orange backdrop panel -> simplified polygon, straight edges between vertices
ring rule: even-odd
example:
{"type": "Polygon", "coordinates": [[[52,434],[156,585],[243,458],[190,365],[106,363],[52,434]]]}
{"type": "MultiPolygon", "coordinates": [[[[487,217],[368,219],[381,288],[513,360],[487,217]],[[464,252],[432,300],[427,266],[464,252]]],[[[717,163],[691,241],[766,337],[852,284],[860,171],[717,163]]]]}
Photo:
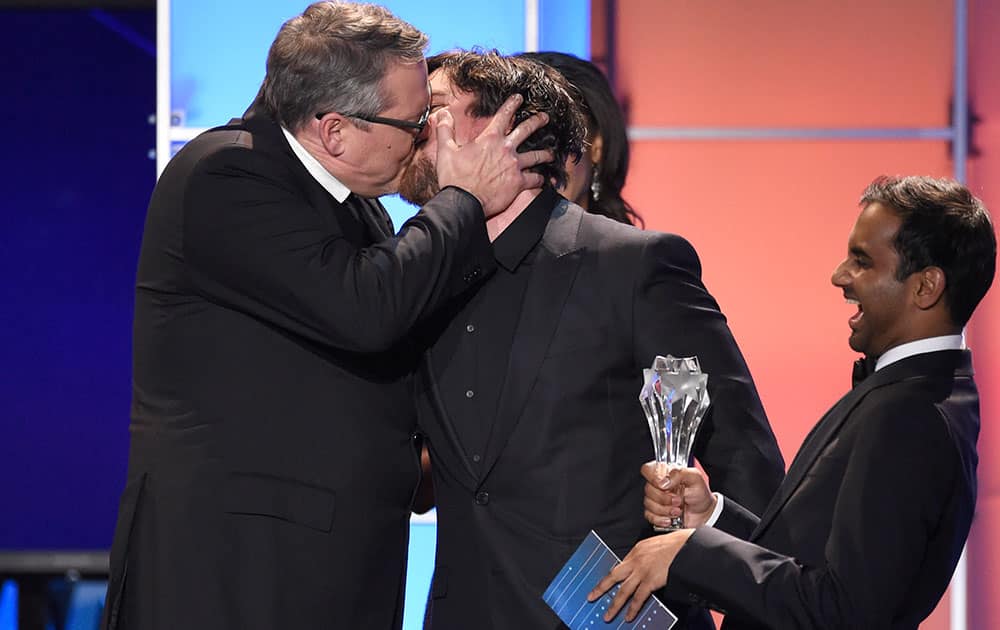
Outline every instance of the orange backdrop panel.
{"type": "MultiPolygon", "coordinates": [[[[678,232],[691,240],[702,257],[705,282],[718,299],[746,355],[786,460],[790,461],[807,432],[830,404],[847,390],[853,353],[847,346],[849,308],[828,278],[844,255],[847,235],[858,213],[857,200],[866,183],[881,173],[952,176],[949,145],[942,141],[696,141],[633,141],[633,166],[625,193],[651,229],[678,232]]],[[[745,2],[701,2],[694,0],[594,0],[594,54],[613,59],[617,87],[633,127],[940,128],[948,126],[952,82],[954,10],[953,0],[881,0],[861,3],[772,0],[745,2]],[[609,23],[602,18],[609,1],[615,9],[609,23]]],[[[995,627],[996,616],[983,595],[994,586],[984,575],[1000,564],[1000,546],[989,543],[1000,520],[1000,473],[986,475],[972,540],[981,559],[970,558],[971,627],[995,627]]],[[[980,113],[998,113],[991,49],[996,49],[1000,12],[986,0],[971,0],[973,103],[980,113]]],[[[996,193],[998,134],[987,140],[985,131],[999,127],[987,120],[975,133],[984,156],[970,165],[972,188],[999,209],[996,193]]],[[[990,303],[975,320],[969,340],[976,351],[982,391],[988,389],[997,364],[986,350],[1000,345],[999,317],[984,325],[983,318],[1000,311],[990,303]]],[[[984,391],[984,432],[979,446],[984,458],[1000,451],[1000,430],[990,430],[988,413],[1000,400],[984,391]]],[[[920,630],[948,630],[948,595],[920,630]]],[[[981,462],[981,472],[1000,468],[981,462]]]]}
{"type": "MultiPolygon", "coordinates": [[[[978,310],[970,328],[970,342],[976,353],[975,369],[981,396],[982,425],[979,443],[979,502],[968,545],[969,563],[969,628],[1000,628],[1000,601],[997,584],[1000,573],[1000,289],[996,280],[992,289],[978,310]]],[[[971,187],[991,209],[995,228],[1000,219],[1000,84],[997,80],[997,61],[1000,57],[1000,5],[994,0],[970,0],[970,90],[973,107],[983,120],[975,129],[974,142],[980,154],[970,162],[969,181],[971,187]]]]}
{"type": "Polygon", "coordinates": [[[830,274],[846,253],[846,238],[859,212],[857,201],[865,185],[879,173],[949,174],[946,145],[942,142],[639,142],[633,142],[634,161],[625,194],[651,229],[680,233],[694,244],[702,259],[704,281],[719,301],[746,356],[785,457],[789,463],[807,432],[829,406],[850,387],[850,366],[855,357],[847,345],[847,320],[855,308],[845,305],[841,292],[830,284],[830,274]]]}
{"type": "Polygon", "coordinates": [[[880,0],[876,2],[850,2],[767,0],[711,2],[692,0],[618,0],[616,55],[619,87],[628,101],[633,126],[813,126],[826,127],[947,126],[951,76],[953,4],[950,0],[880,0]]]}

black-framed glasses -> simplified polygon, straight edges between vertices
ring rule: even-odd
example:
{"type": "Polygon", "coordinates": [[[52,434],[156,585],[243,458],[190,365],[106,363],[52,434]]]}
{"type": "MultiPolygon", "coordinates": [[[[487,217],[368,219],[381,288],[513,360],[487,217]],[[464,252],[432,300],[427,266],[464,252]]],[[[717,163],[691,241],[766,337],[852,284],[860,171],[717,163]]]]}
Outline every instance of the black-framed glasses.
{"type": "MultiPolygon", "coordinates": [[[[411,121],[386,117],[351,114],[347,116],[371,123],[383,124],[406,130],[411,129],[416,130],[418,135],[424,130],[432,110],[429,102],[427,108],[421,116],[418,121],[411,121]]],[[[328,112],[316,113],[316,119],[322,119],[328,112]]]]}

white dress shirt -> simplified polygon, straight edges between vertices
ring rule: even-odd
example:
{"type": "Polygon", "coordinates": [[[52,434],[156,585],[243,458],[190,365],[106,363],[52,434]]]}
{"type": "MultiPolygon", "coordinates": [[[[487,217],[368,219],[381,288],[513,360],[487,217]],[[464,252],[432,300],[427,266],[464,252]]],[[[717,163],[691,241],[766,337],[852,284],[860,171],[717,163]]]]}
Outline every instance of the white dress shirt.
{"type": "Polygon", "coordinates": [[[888,350],[879,357],[876,363],[875,372],[891,364],[903,359],[917,354],[948,350],[961,350],[966,348],[965,341],[964,334],[931,337],[917,340],[899,345],[888,350]]]}
{"type": "Polygon", "coordinates": [[[282,131],[289,143],[293,152],[313,178],[339,202],[343,203],[351,193],[349,189],[326,170],[315,157],[308,152],[286,128],[282,127],[282,131]]]}

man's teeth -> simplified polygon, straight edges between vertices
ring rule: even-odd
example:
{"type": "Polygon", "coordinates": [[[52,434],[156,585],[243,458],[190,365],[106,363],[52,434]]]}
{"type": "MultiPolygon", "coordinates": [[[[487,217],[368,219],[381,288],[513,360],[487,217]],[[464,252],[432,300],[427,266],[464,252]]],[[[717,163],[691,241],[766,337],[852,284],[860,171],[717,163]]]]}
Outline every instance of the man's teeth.
{"type": "Polygon", "coordinates": [[[847,304],[854,305],[859,305],[860,303],[857,299],[851,298],[845,298],[847,304]]]}

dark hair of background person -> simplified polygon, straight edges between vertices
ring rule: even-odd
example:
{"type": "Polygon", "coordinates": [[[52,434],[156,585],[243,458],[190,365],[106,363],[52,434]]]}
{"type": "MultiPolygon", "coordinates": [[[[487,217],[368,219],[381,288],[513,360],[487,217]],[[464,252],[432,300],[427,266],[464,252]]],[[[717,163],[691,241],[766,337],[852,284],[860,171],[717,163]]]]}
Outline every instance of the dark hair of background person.
{"type": "Polygon", "coordinates": [[[893,242],[900,259],[896,276],[901,281],[913,273],[932,266],[942,268],[946,279],[944,295],[953,323],[964,326],[991,285],[995,274],[997,246],[995,233],[988,210],[965,186],[950,180],[925,177],[901,177],[879,176],[867,187],[860,199],[861,208],[877,202],[891,209],[903,221],[893,242]]]}
{"type": "Polygon", "coordinates": [[[476,117],[491,117],[512,94],[519,93],[524,99],[511,126],[516,126],[534,114],[543,112],[549,115],[549,122],[524,141],[519,148],[519,152],[542,149],[552,150],[555,158],[551,161],[532,168],[560,188],[566,183],[566,159],[580,160],[587,132],[586,120],[572,94],[572,88],[564,77],[547,65],[527,59],[502,55],[497,51],[472,50],[468,51],[450,51],[432,56],[427,60],[429,74],[441,69],[446,73],[453,87],[476,96],[476,100],[469,114],[476,117]]]}
{"type": "Polygon", "coordinates": [[[591,62],[566,53],[546,51],[542,52],[523,53],[518,56],[539,61],[553,67],[566,78],[579,94],[578,101],[588,120],[588,143],[598,135],[602,138],[602,151],[593,173],[597,183],[596,191],[591,191],[586,209],[590,212],[607,216],[623,223],[643,225],[643,220],[622,197],[622,190],[625,184],[629,165],[629,145],[624,115],[603,72],[591,62]]]}

